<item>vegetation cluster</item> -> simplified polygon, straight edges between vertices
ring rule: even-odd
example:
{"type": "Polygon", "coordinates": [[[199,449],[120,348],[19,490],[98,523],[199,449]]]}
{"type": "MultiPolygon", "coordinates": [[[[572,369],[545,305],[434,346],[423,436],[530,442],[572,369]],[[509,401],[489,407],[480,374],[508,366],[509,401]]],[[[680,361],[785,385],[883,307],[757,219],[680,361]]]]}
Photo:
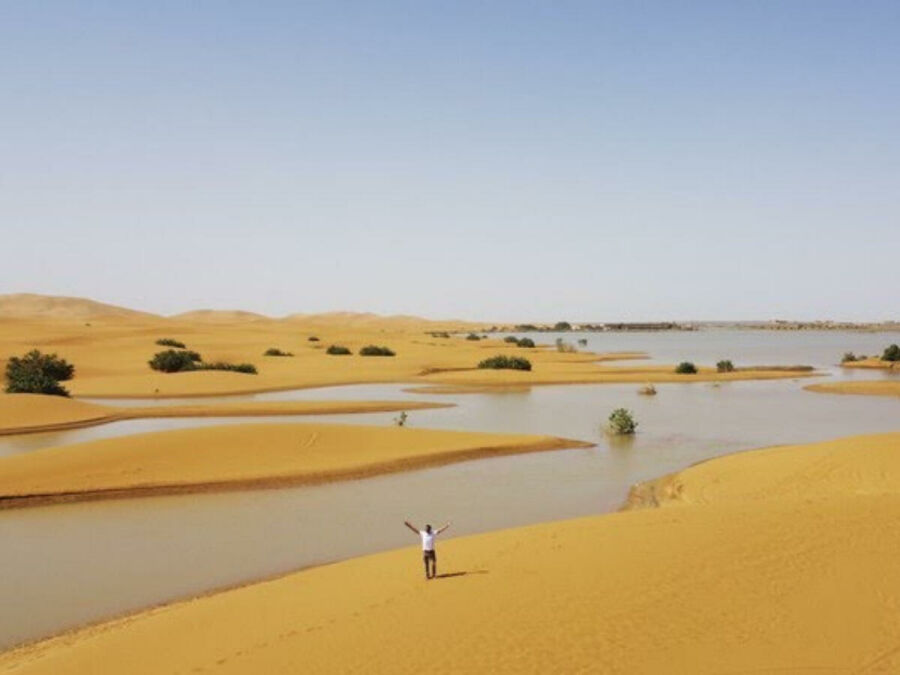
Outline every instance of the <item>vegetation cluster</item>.
{"type": "Polygon", "coordinates": [[[678,364],[675,369],[675,373],[680,374],[695,374],[698,372],[696,366],[691,362],[684,361],[678,364]]]}
{"type": "Polygon", "coordinates": [[[333,344],[327,348],[326,353],[330,355],[351,355],[352,351],[348,348],[344,346],[340,345],[333,344]]]}
{"type": "Polygon", "coordinates": [[[43,354],[37,349],[28,352],[24,357],[11,357],[7,363],[5,372],[7,393],[29,393],[55,395],[69,397],[69,391],[59,383],[72,379],[75,371],[74,366],[55,354],[43,354]]]}
{"type": "Polygon", "coordinates": [[[529,371],[532,369],[531,362],[527,359],[520,357],[512,357],[504,355],[498,355],[482,360],[478,365],[478,369],[507,369],[529,371]]]}
{"type": "Polygon", "coordinates": [[[367,345],[360,349],[359,355],[364,356],[385,356],[390,357],[395,356],[395,352],[385,346],[367,345]]]}

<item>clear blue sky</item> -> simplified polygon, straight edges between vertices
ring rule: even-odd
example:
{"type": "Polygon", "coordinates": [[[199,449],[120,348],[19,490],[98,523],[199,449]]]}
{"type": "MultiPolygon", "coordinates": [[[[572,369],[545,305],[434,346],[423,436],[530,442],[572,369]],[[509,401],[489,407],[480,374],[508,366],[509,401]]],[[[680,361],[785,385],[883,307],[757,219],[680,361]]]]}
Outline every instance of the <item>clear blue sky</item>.
{"type": "Polygon", "coordinates": [[[898,319],[900,231],[900,2],[892,1],[511,2],[22,2],[0,3],[0,226],[3,234],[0,291],[80,295],[166,314],[201,307],[248,309],[270,314],[341,309],[495,320],[548,320],[805,318],[898,319]]]}

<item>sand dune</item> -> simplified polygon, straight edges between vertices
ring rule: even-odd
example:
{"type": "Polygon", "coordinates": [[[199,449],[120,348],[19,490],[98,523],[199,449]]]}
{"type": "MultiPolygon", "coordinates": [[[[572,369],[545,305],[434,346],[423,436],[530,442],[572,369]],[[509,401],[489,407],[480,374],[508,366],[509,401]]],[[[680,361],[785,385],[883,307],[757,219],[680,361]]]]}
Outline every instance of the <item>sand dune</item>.
{"type": "Polygon", "coordinates": [[[218,489],[238,489],[293,484],[310,484],[356,478],[490,456],[585,446],[590,444],[543,436],[457,432],[388,427],[311,424],[246,424],[176,430],[106,439],[0,458],[0,508],[40,503],[218,489]]]}
{"type": "Polygon", "coordinates": [[[220,322],[225,323],[245,321],[271,321],[272,319],[264,315],[252,312],[240,310],[225,310],[199,309],[173,315],[170,318],[177,320],[208,322],[220,322]]]}
{"type": "Polygon", "coordinates": [[[283,578],[146,612],[0,655],[0,673],[167,672],[446,672],[767,673],[771,672],[892,673],[900,670],[900,564],[900,538],[894,525],[900,516],[900,433],[739,454],[703,463],[664,480],[675,489],[664,507],[535,526],[446,541],[439,548],[439,570],[448,576],[427,582],[421,578],[419,553],[411,537],[409,548],[301,572],[283,578]]]}
{"type": "Polygon", "coordinates": [[[0,295],[0,318],[49,318],[72,319],[117,318],[157,318],[152,314],[82,298],[43,295],[27,293],[0,295]]]}

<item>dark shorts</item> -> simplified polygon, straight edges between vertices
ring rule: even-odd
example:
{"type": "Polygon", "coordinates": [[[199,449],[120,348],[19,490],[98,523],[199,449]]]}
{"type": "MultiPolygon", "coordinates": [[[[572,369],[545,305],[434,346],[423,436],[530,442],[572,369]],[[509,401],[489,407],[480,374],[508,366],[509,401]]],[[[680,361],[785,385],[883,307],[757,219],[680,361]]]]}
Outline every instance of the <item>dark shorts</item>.
{"type": "Polygon", "coordinates": [[[423,551],[423,560],[427,562],[429,560],[436,561],[436,554],[434,550],[430,551],[423,551]]]}

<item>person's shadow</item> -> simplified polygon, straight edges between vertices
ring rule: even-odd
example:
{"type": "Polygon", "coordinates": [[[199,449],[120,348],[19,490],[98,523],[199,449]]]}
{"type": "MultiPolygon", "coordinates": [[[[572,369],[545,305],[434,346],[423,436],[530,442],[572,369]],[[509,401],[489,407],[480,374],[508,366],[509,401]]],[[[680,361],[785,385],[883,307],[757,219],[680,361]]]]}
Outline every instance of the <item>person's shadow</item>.
{"type": "Polygon", "coordinates": [[[443,579],[463,576],[477,574],[487,574],[490,572],[487,570],[472,570],[470,571],[461,571],[445,573],[435,575],[434,579],[443,579]]]}

